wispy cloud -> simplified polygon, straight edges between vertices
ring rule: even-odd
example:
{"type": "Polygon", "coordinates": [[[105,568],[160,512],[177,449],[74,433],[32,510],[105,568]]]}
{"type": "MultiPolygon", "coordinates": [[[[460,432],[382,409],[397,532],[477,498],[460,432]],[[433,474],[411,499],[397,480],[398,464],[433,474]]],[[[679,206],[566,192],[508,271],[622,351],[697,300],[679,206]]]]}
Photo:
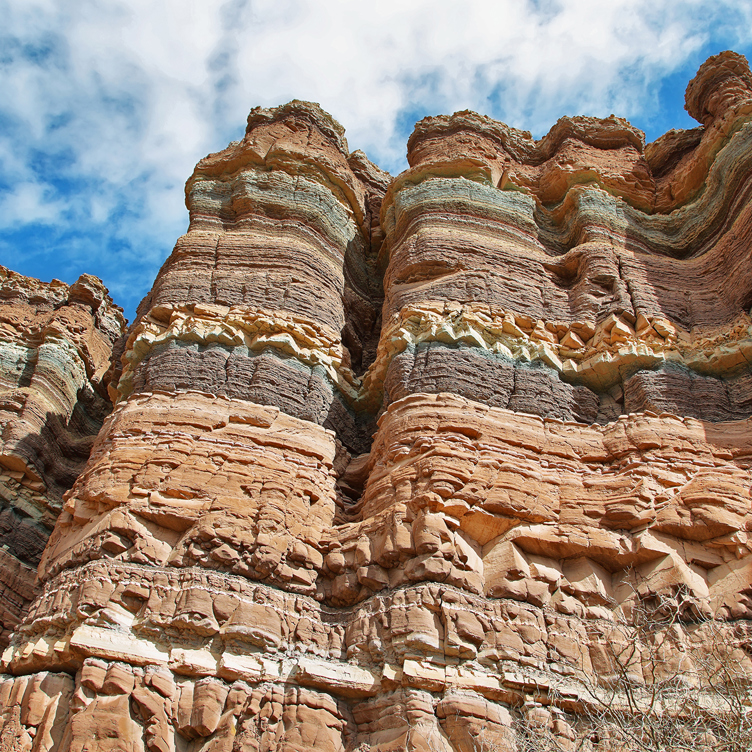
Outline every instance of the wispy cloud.
{"type": "Polygon", "coordinates": [[[25,273],[73,280],[82,270],[100,274],[130,315],[187,221],[182,186],[198,158],[241,136],[248,109],[258,104],[275,105],[296,97],[317,101],[346,126],[351,148],[362,148],[380,165],[395,172],[403,168],[405,141],[417,117],[471,107],[542,135],[561,114],[624,115],[656,135],[661,129],[686,123],[672,75],[684,84],[704,56],[729,46],[745,52],[752,43],[752,13],[747,2],[615,0],[467,0],[382,0],[371,3],[335,0],[0,0],[4,29],[0,34],[0,261],[25,273]],[[677,111],[663,114],[668,102],[677,111]]]}

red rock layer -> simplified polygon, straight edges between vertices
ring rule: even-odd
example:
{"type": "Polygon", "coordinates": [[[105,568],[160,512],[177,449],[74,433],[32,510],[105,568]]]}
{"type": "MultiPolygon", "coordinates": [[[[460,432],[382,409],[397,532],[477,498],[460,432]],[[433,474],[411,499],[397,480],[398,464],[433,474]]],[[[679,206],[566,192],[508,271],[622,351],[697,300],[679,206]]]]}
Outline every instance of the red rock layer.
{"type": "Polygon", "coordinates": [[[191,226],[165,264],[128,335],[110,389],[116,403],[66,501],[39,567],[44,587],[4,653],[3,730],[37,749],[222,750],[426,750],[515,749],[513,720],[536,712],[565,745],[593,687],[609,687],[608,645],[630,638],[624,626],[641,604],[674,602],[673,646],[687,659],[710,638],[703,615],[726,619],[728,644],[748,645],[752,604],[752,483],[749,166],[752,162],[752,79],[742,57],[726,52],[706,62],[688,88],[687,107],[704,124],[691,132],[673,132],[645,148],[642,135],[622,119],[563,118],[542,141],[471,112],[421,121],[408,144],[409,170],[392,180],[347,146],[341,128],[316,106],[298,102],[250,114],[245,139],[200,162],[186,187],[191,226]]]}

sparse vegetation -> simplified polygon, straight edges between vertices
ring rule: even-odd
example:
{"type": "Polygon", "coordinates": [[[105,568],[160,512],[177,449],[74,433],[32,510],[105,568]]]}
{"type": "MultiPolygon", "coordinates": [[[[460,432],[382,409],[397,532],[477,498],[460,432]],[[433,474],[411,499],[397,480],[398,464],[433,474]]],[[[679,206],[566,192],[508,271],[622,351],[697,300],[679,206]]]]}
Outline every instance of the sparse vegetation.
{"type": "MultiPolygon", "coordinates": [[[[747,752],[752,749],[752,683],[747,637],[736,625],[714,618],[701,616],[696,603],[681,591],[670,597],[656,597],[650,602],[641,602],[631,610],[630,618],[616,624],[609,640],[603,647],[608,661],[608,674],[596,680],[581,671],[578,676],[583,688],[581,712],[568,716],[569,723],[556,722],[555,715],[544,707],[520,713],[516,726],[516,752],[747,752]]],[[[497,752],[478,738],[477,752],[497,752]]],[[[549,698],[555,708],[558,699],[554,695],[549,698]]]]}

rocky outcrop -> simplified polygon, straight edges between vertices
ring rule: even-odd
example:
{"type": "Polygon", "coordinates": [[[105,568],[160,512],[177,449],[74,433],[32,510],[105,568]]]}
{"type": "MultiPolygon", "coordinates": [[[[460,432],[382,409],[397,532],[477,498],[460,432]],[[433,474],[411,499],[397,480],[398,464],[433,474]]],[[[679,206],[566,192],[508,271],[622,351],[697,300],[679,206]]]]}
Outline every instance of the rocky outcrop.
{"type": "MultiPolygon", "coordinates": [[[[1,741],[12,736],[34,750],[402,750],[514,749],[514,719],[536,716],[565,744],[595,691],[612,686],[607,647],[628,639],[644,604],[674,604],[670,643],[690,669],[692,648],[710,644],[705,616],[721,618],[726,645],[747,646],[752,622],[752,344],[749,204],[752,125],[752,79],[742,57],[725,52],[705,63],[687,89],[687,108],[703,125],[644,146],[642,134],[620,119],[564,118],[541,141],[472,112],[422,120],[408,143],[409,170],[393,179],[347,148],[341,127],[315,105],[300,102],[250,113],[245,139],[200,162],[185,189],[191,222],[143,303],[107,378],[115,409],[105,419],[85,469],[79,469],[38,567],[43,586],[5,651],[1,741]]],[[[636,682],[656,680],[632,667],[636,682]]]]}
{"type": "Polygon", "coordinates": [[[111,407],[106,394],[106,377],[114,340],[122,334],[125,322],[119,309],[113,305],[100,281],[85,274],[72,287],[58,281],[45,284],[0,268],[0,547],[0,638],[4,643],[35,594],[36,567],[63,504],[62,498],[84,468],[95,437],[111,407]]]}
{"type": "Polygon", "coordinates": [[[357,377],[373,361],[379,334],[381,287],[376,258],[381,242],[377,212],[389,178],[358,152],[349,154],[341,126],[315,105],[294,102],[274,110],[253,109],[244,140],[200,161],[185,188],[191,221],[188,233],[180,239],[141,307],[125,351],[123,369],[111,390],[117,400],[143,390],[192,387],[275,406],[290,414],[334,429],[351,451],[362,452],[369,444],[373,420],[353,413],[349,394],[357,377]]]}
{"type": "MultiPolygon", "coordinates": [[[[384,328],[406,333],[405,349],[415,341],[473,348],[479,355],[498,354],[520,363],[541,362],[552,370],[551,377],[592,390],[604,407],[603,420],[643,405],[624,404],[625,382],[637,372],[677,365],[689,374],[671,402],[679,414],[704,417],[689,385],[709,376],[708,391],[728,391],[726,381],[748,373],[750,360],[750,291],[749,148],[752,87],[744,59],[726,52],[708,61],[688,88],[688,106],[695,115],[713,110],[703,127],[689,134],[673,132],[644,148],[641,133],[620,119],[563,118],[541,141],[472,112],[421,120],[407,145],[411,168],[394,180],[385,196],[383,216],[390,261],[385,280],[384,328]]],[[[723,415],[742,417],[730,395],[731,404],[723,415]]],[[[525,410],[546,416],[532,399],[525,410]]],[[[447,354],[446,374],[451,374],[456,356],[447,354]]],[[[436,374],[440,355],[434,353],[431,369],[436,374]]],[[[520,373],[522,380],[535,373],[529,369],[520,373]]]]}

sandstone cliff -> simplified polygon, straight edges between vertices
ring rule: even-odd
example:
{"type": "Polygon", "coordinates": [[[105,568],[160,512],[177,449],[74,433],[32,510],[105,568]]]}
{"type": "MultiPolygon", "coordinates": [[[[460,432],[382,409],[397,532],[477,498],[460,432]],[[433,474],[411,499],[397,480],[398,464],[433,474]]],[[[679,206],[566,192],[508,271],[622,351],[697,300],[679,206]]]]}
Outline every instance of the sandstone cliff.
{"type": "Polygon", "coordinates": [[[114,341],[122,334],[125,322],[120,311],[113,305],[100,281],[85,274],[72,287],[58,281],[44,284],[0,267],[0,639],[6,645],[9,634],[35,594],[36,567],[63,504],[63,493],[71,488],[87,461],[95,437],[111,407],[106,391],[106,378],[114,341]]]}
{"type": "MultiPolygon", "coordinates": [[[[90,318],[55,337],[82,357],[81,378],[58,388],[52,413],[70,422],[75,401],[89,399],[103,425],[85,468],[50,457],[65,444],[36,407],[22,430],[32,438],[5,449],[16,506],[34,521],[35,541],[44,541],[62,491],[72,485],[38,568],[41,588],[3,655],[3,738],[33,750],[461,750],[514,748],[513,718],[534,709],[564,741],[587,699],[582,686],[608,682],[607,648],[640,604],[671,598],[679,610],[672,634],[677,652],[705,639],[700,615],[714,613],[726,621],[729,644],[747,645],[752,613],[751,483],[752,451],[752,77],[743,57],[727,52],[707,61],[687,88],[687,109],[702,125],[644,144],[643,134],[621,119],[563,118],[540,140],[470,111],[422,120],[408,142],[409,169],[394,179],[348,148],[341,127],[315,105],[301,102],[250,112],[245,139],[199,162],[185,189],[191,222],[141,306],[107,378],[114,409],[105,419],[103,363],[118,326],[94,292],[78,308],[76,288],[96,289],[90,280],[65,290],[71,309],[90,318]]],[[[40,390],[67,371],[57,360],[40,390]]],[[[18,565],[0,560],[9,581],[18,565]]]]}

